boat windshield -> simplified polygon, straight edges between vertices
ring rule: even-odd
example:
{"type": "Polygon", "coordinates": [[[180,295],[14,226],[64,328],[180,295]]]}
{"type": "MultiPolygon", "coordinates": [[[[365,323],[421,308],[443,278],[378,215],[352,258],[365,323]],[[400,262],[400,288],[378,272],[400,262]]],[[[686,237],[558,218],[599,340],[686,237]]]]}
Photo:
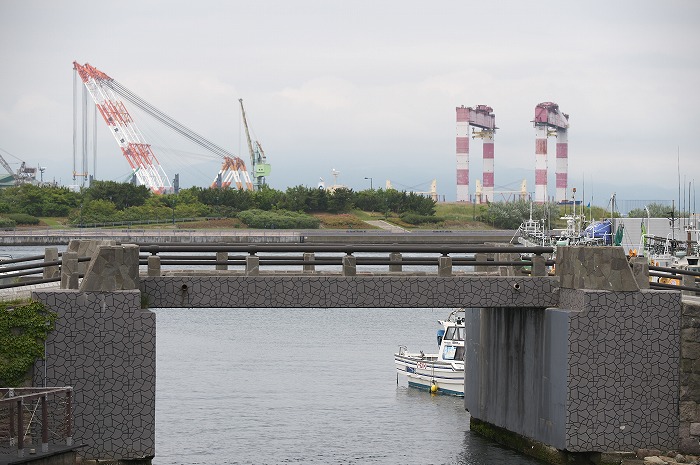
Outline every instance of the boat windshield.
{"type": "Polygon", "coordinates": [[[455,327],[453,326],[448,328],[444,337],[445,340],[454,340],[463,341],[465,337],[465,327],[455,327]]]}
{"type": "Polygon", "coordinates": [[[445,346],[443,350],[443,360],[453,360],[464,361],[464,347],[460,346],[445,346]]]}

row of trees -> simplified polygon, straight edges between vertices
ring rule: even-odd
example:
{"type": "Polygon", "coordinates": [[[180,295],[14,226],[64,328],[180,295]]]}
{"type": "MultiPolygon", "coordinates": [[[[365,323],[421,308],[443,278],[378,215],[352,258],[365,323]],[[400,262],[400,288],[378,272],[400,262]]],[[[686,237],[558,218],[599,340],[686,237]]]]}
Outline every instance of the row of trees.
{"type": "Polygon", "coordinates": [[[383,189],[355,192],[350,189],[337,189],[332,191],[302,186],[290,187],[285,192],[266,187],[258,191],[245,191],[234,189],[217,189],[194,187],[182,190],[177,194],[153,195],[147,187],[109,181],[94,181],[89,188],[76,192],[63,187],[24,185],[0,190],[0,214],[24,213],[39,217],[68,217],[74,224],[173,218],[189,218],[207,216],[219,216],[232,217],[243,211],[256,210],[266,211],[279,210],[301,213],[344,213],[356,208],[368,211],[401,214],[410,213],[421,216],[432,216],[435,212],[435,201],[416,194],[383,189]]]}

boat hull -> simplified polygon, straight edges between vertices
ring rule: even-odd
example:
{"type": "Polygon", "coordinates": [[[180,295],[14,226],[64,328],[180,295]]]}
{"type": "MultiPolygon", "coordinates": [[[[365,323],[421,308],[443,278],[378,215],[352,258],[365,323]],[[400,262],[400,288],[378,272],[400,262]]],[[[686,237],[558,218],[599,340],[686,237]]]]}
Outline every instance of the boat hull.
{"type": "Polygon", "coordinates": [[[464,397],[464,363],[459,361],[453,362],[448,362],[437,360],[435,356],[425,356],[405,354],[406,355],[395,354],[395,363],[397,372],[407,377],[409,387],[413,387],[430,391],[433,385],[437,386],[437,393],[441,394],[459,396],[464,397]]]}

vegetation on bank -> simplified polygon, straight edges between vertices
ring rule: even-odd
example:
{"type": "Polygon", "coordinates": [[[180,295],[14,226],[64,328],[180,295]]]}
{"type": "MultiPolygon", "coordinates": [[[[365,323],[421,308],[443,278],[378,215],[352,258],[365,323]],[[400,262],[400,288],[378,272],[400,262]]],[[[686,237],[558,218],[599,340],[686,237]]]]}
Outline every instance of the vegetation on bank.
{"type": "MultiPolygon", "coordinates": [[[[373,189],[356,192],[351,189],[327,190],[298,186],[281,191],[267,187],[255,192],[232,189],[215,189],[195,187],[181,190],[178,194],[154,195],[146,187],[108,181],[96,181],[78,193],[62,187],[43,187],[24,185],[0,190],[0,228],[26,227],[39,224],[51,227],[106,225],[147,227],[151,224],[170,224],[174,227],[195,228],[219,227],[223,228],[302,229],[326,228],[331,229],[371,229],[366,220],[383,219],[406,228],[431,229],[515,229],[532,214],[533,220],[542,220],[551,228],[564,227],[561,216],[572,212],[573,207],[553,204],[532,204],[526,201],[498,202],[477,205],[469,203],[438,204],[430,198],[404,191],[373,189]]],[[[610,213],[599,207],[577,208],[577,212],[594,219],[606,218],[610,213]]],[[[652,216],[670,216],[667,206],[652,204],[648,206],[652,216]]],[[[646,211],[633,210],[628,216],[646,216],[646,211]]]]}
{"type": "Polygon", "coordinates": [[[29,370],[37,360],[44,356],[44,342],[49,332],[53,330],[55,321],[57,316],[54,312],[48,311],[42,303],[35,301],[11,301],[7,302],[0,302],[0,386],[11,387],[16,387],[27,381],[29,370]]]}

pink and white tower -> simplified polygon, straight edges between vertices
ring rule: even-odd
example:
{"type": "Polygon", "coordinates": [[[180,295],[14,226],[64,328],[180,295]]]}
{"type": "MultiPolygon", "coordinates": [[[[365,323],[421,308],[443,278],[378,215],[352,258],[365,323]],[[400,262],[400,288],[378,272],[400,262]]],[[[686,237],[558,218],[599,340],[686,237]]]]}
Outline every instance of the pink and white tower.
{"type": "Polygon", "coordinates": [[[469,113],[472,108],[456,107],[456,171],[457,193],[456,201],[460,202],[465,202],[469,200],[469,113]]]}
{"type": "Polygon", "coordinates": [[[457,118],[457,136],[456,140],[457,164],[457,201],[469,201],[469,134],[470,126],[478,127],[480,131],[473,131],[472,138],[480,137],[483,141],[483,184],[482,195],[474,199],[478,203],[494,200],[494,137],[496,129],[495,122],[495,116],[491,107],[484,105],[478,105],[474,108],[461,106],[456,108],[457,118]]]}
{"type": "Polygon", "coordinates": [[[556,191],[555,202],[566,200],[566,193],[568,182],[568,137],[567,132],[569,125],[568,121],[569,115],[561,113],[556,103],[545,102],[537,105],[535,109],[535,117],[533,121],[536,133],[535,148],[535,202],[544,203],[548,200],[547,183],[548,174],[547,167],[547,139],[549,135],[557,136],[556,155],[556,191]],[[549,130],[554,128],[554,132],[549,130]]]}

